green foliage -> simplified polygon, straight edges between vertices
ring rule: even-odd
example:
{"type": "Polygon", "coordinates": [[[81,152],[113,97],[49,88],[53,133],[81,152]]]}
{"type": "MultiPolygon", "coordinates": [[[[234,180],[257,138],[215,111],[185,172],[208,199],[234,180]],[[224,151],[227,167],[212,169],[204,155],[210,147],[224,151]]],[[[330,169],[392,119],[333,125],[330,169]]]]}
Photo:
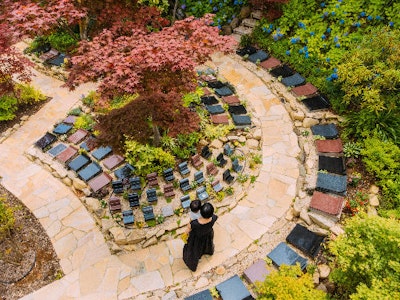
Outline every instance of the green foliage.
{"type": "Polygon", "coordinates": [[[256,291],[258,295],[257,299],[262,300],[268,300],[272,299],[281,300],[317,300],[328,299],[327,295],[323,291],[314,289],[314,285],[311,274],[303,273],[299,265],[293,266],[282,265],[278,271],[273,271],[265,278],[264,282],[256,282],[256,291]]]}
{"type": "Polygon", "coordinates": [[[82,97],[82,103],[87,106],[91,108],[93,108],[96,103],[100,100],[100,95],[95,91],[90,91],[87,96],[82,97]]]}
{"type": "Polygon", "coordinates": [[[27,49],[26,48],[26,52],[30,53],[31,52],[36,49],[43,46],[47,43],[48,43],[47,38],[42,36],[36,36],[33,40],[29,45],[27,49]]]}
{"type": "Polygon", "coordinates": [[[16,92],[18,95],[18,100],[19,104],[33,104],[42,101],[46,100],[46,96],[36,89],[31,85],[27,84],[16,84],[15,88],[16,92]]]}
{"type": "Polygon", "coordinates": [[[227,135],[233,128],[234,130],[234,126],[233,124],[225,125],[221,124],[217,125],[214,125],[208,122],[203,122],[199,125],[201,126],[201,131],[205,138],[206,138],[211,141],[227,135]]]}
{"type": "Polygon", "coordinates": [[[125,155],[126,159],[129,163],[135,167],[135,173],[140,176],[144,176],[150,173],[155,172],[161,175],[163,170],[175,166],[175,160],[174,156],[169,153],[158,147],[152,147],[148,144],[144,145],[132,140],[127,140],[125,143],[125,155]]]}
{"type": "Polygon", "coordinates": [[[18,108],[17,103],[18,105],[18,101],[16,97],[9,95],[4,95],[0,97],[0,121],[4,121],[11,120],[15,118],[15,112],[16,112],[18,108]]]}
{"type": "MultiPolygon", "coordinates": [[[[133,94],[135,95],[127,95],[115,96],[110,102],[109,110],[115,109],[118,109],[123,107],[138,97],[138,94],[133,94]]],[[[91,100],[89,101],[93,102],[95,101],[91,100]]],[[[90,107],[91,107],[91,105],[87,105],[90,107]]],[[[90,97],[93,98],[93,97],[94,96],[90,97]]]]}
{"type": "Polygon", "coordinates": [[[253,39],[251,35],[245,34],[240,37],[240,41],[239,46],[244,48],[245,47],[249,46],[253,43],[253,39]]]}
{"type": "Polygon", "coordinates": [[[201,103],[201,99],[200,98],[204,93],[203,89],[199,87],[197,87],[195,91],[190,93],[185,94],[182,98],[183,102],[184,107],[188,107],[192,104],[198,105],[201,103]]]}
{"type": "Polygon", "coordinates": [[[82,114],[76,118],[76,120],[74,124],[74,128],[79,129],[92,130],[94,125],[95,125],[95,121],[92,117],[91,115],[86,114],[82,114]]]}
{"type": "Polygon", "coordinates": [[[344,229],[346,233],[329,243],[329,249],[335,257],[334,264],[335,267],[331,274],[331,279],[347,292],[356,294],[349,297],[352,299],[387,299],[383,296],[390,292],[400,293],[400,251],[398,251],[400,242],[400,225],[399,221],[392,219],[387,219],[376,216],[368,216],[364,214],[360,214],[347,221],[344,229]],[[368,290],[374,293],[378,293],[379,288],[382,297],[365,298],[368,290]]]}
{"type": "Polygon", "coordinates": [[[15,228],[15,223],[14,210],[7,204],[5,200],[6,200],[4,195],[3,195],[1,196],[0,197],[0,237],[3,238],[10,235],[11,230],[15,228]]]}
{"type": "Polygon", "coordinates": [[[68,115],[79,116],[82,112],[82,111],[80,107],[78,107],[71,109],[68,113],[68,115]]]}
{"type": "Polygon", "coordinates": [[[384,208],[391,209],[400,209],[400,147],[389,141],[382,141],[375,137],[365,139],[364,144],[364,148],[361,153],[363,157],[362,159],[368,171],[374,174],[377,180],[377,185],[382,187],[383,196],[383,200],[382,204],[384,208]]]}
{"type": "Polygon", "coordinates": [[[148,6],[154,7],[158,8],[161,12],[167,12],[168,10],[169,5],[168,0],[139,0],[138,3],[141,4],[148,6]]]}
{"type": "Polygon", "coordinates": [[[219,28],[223,25],[231,22],[235,17],[239,15],[241,8],[248,2],[245,0],[207,0],[203,1],[191,0],[180,0],[179,2],[182,10],[188,15],[192,15],[196,17],[200,17],[208,13],[215,14],[214,21],[214,25],[218,26],[219,28]]]}
{"type": "Polygon", "coordinates": [[[201,134],[197,132],[193,132],[188,134],[178,134],[176,138],[169,137],[166,133],[161,139],[161,144],[164,150],[170,152],[180,159],[187,159],[196,152],[196,146],[200,139],[201,134]]]}
{"type": "Polygon", "coordinates": [[[78,34],[72,35],[72,33],[62,32],[55,32],[53,33],[47,37],[47,41],[51,44],[51,46],[61,52],[66,52],[70,51],[76,47],[77,47],[79,39],[79,38],[78,34]]]}
{"type": "Polygon", "coordinates": [[[358,142],[346,142],[343,146],[343,152],[345,157],[348,158],[352,157],[354,158],[358,158],[360,155],[363,148],[362,149],[362,144],[358,142]]]}

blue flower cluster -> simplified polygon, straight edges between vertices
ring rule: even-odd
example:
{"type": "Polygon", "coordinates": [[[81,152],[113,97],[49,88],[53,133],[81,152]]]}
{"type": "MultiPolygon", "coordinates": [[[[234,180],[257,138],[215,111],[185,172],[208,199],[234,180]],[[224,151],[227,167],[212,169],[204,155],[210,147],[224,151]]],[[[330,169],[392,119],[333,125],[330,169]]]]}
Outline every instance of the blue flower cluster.
{"type": "Polygon", "coordinates": [[[290,42],[292,43],[290,44],[295,44],[300,41],[300,38],[298,37],[294,37],[296,38],[292,38],[290,42]]]}
{"type": "Polygon", "coordinates": [[[304,29],[306,28],[306,25],[304,23],[300,22],[298,22],[298,27],[304,29]]]}
{"type": "Polygon", "coordinates": [[[337,69],[335,67],[333,70],[333,73],[325,79],[328,81],[332,81],[338,79],[337,69]]]}
{"type": "Polygon", "coordinates": [[[278,28],[277,27],[276,32],[273,36],[273,40],[276,41],[277,41],[283,37],[284,36],[281,32],[280,34],[280,28],[278,28]]]}

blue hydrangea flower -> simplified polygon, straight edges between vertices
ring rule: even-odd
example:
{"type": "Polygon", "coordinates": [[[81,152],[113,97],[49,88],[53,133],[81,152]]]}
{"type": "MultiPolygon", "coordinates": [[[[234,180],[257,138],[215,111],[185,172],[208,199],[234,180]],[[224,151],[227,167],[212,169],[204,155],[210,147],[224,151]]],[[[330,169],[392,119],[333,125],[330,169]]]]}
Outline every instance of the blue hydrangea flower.
{"type": "Polygon", "coordinates": [[[238,5],[238,0],[234,0],[234,5],[238,5]]]}
{"type": "Polygon", "coordinates": [[[335,43],[338,42],[339,39],[338,36],[335,36],[334,41],[335,43]]]}
{"type": "Polygon", "coordinates": [[[320,5],[321,7],[325,7],[326,5],[323,1],[320,5]]]}
{"type": "Polygon", "coordinates": [[[313,32],[312,30],[310,33],[311,36],[314,36],[315,34],[314,30],[313,32]]]}
{"type": "Polygon", "coordinates": [[[305,54],[305,58],[309,58],[309,52],[306,52],[305,54]]]}
{"type": "Polygon", "coordinates": [[[273,29],[273,24],[269,24],[269,29],[273,29]]]}
{"type": "Polygon", "coordinates": [[[300,22],[298,24],[299,27],[304,29],[305,27],[306,29],[306,25],[304,23],[300,22]]]}
{"type": "Polygon", "coordinates": [[[366,15],[366,13],[364,11],[360,13],[360,17],[365,17],[366,15]]]}
{"type": "Polygon", "coordinates": [[[390,21],[392,22],[389,22],[389,26],[392,27],[394,26],[394,22],[390,21]]]}
{"type": "Polygon", "coordinates": [[[327,33],[330,33],[331,32],[331,28],[328,27],[326,30],[327,33]]]}
{"type": "Polygon", "coordinates": [[[213,8],[214,13],[215,12],[219,10],[218,9],[215,5],[213,8]]]}
{"type": "Polygon", "coordinates": [[[304,51],[308,51],[308,47],[306,46],[303,47],[304,51]]]}
{"type": "Polygon", "coordinates": [[[299,49],[298,53],[299,52],[301,54],[305,51],[303,49],[299,49]]]}
{"type": "Polygon", "coordinates": [[[292,38],[291,41],[292,44],[298,43],[297,42],[300,40],[297,36],[296,38],[292,38]]]}
{"type": "Polygon", "coordinates": [[[336,12],[332,11],[331,14],[333,16],[337,15],[336,14],[336,12]]]}
{"type": "Polygon", "coordinates": [[[244,2],[240,0],[239,3],[239,5],[242,5],[243,3],[244,2]]]}
{"type": "Polygon", "coordinates": [[[332,81],[332,77],[330,76],[325,79],[328,81],[332,81]]]}
{"type": "Polygon", "coordinates": [[[286,50],[285,54],[289,56],[290,54],[290,50],[286,50]]]}
{"type": "Polygon", "coordinates": [[[333,80],[338,79],[338,77],[337,73],[335,73],[331,74],[332,81],[333,80]]]}
{"type": "Polygon", "coordinates": [[[267,30],[263,25],[262,30],[264,32],[268,31],[267,30]]]}
{"type": "Polygon", "coordinates": [[[347,33],[346,31],[343,35],[344,37],[345,35],[345,37],[349,35],[348,31],[347,33]]]}
{"type": "Polygon", "coordinates": [[[336,4],[335,7],[338,8],[341,6],[338,4],[336,4]]]}
{"type": "Polygon", "coordinates": [[[359,27],[362,25],[358,22],[357,22],[352,25],[355,27],[359,27]]]}
{"type": "Polygon", "coordinates": [[[220,25],[218,25],[218,29],[221,29],[223,27],[220,25]]]}
{"type": "Polygon", "coordinates": [[[367,18],[367,20],[371,21],[372,19],[373,21],[373,17],[369,15],[367,18]]]}
{"type": "Polygon", "coordinates": [[[329,13],[328,12],[324,12],[323,16],[324,14],[324,17],[327,17],[329,13]]]}
{"type": "Polygon", "coordinates": [[[338,0],[339,3],[343,2],[341,1],[343,0],[338,0]]]}
{"type": "Polygon", "coordinates": [[[220,9],[221,7],[222,9],[223,4],[221,1],[219,4],[220,9]]]}
{"type": "Polygon", "coordinates": [[[326,59],[326,63],[327,61],[329,63],[331,60],[328,56],[326,59]]]}
{"type": "Polygon", "coordinates": [[[336,43],[335,46],[336,48],[340,48],[340,43],[336,43]]]}
{"type": "Polygon", "coordinates": [[[374,18],[379,21],[380,20],[382,19],[381,16],[380,17],[379,15],[374,18]]]}
{"type": "Polygon", "coordinates": [[[339,22],[342,26],[345,22],[342,18],[339,22]]]}
{"type": "Polygon", "coordinates": [[[276,41],[278,41],[279,38],[278,38],[277,34],[274,34],[273,36],[273,40],[276,41]]]}
{"type": "Polygon", "coordinates": [[[267,29],[267,33],[271,33],[273,31],[271,29],[267,29]]]}
{"type": "Polygon", "coordinates": [[[334,68],[333,71],[335,73],[337,73],[338,69],[337,71],[337,68],[334,68]]]}
{"type": "Polygon", "coordinates": [[[322,39],[326,39],[326,38],[325,34],[322,34],[321,37],[322,39]]]}

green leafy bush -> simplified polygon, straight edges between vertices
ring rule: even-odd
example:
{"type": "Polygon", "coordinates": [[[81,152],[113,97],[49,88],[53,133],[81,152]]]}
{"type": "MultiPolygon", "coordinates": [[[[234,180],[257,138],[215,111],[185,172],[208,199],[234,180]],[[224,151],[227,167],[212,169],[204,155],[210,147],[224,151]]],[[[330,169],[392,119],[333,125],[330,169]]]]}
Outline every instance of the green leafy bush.
{"type": "Polygon", "coordinates": [[[15,112],[16,112],[18,108],[17,103],[18,105],[18,100],[16,97],[9,95],[4,95],[0,97],[0,121],[6,121],[11,120],[15,118],[15,112]]]}
{"type": "Polygon", "coordinates": [[[144,176],[150,173],[155,172],[161,175],[163,170],[175,166],[175,159],[173,155],[165,151],[161,148],[157,147],[152,147],[148,144],[144,145],[132,140],[127,140],[125,143],[125,155],[126,159],[131,165],[135,167],[135,173],[140,176],[144,176]]]}
{"type": "Polygon", "coordinates": [[[220,28],[225,24],[230,24],[233,19],[239,15],[241,7],[243,7],[248,2],[245,0],[204,0],[200,1],[196,0],[181,0],[179,1],[181,9],[188,15],[191,16],[200,17],[208,13],[215,14],[214,20],[214,24],[220,28]]]}
{"type": "Polygon", "coordinates": [[[0,237],[3,238],[10,235],[12,230],[15,226],[15,219],[14,212],[13,208],[9,206],[6,202],[5,196],[3,195],[1,196],[0,197],[0,237]]]}
{"type": "Polygon", "coordinates": [[[76,120],[74,124],[74,128],[79,129],[92,130],[94,125],[95,125],[95,121],[91,115],[86,114],[82,114],[76,118],[76,120]]]}
{"type": "Polygon", "coordinates": [[[198,105],[201,103],[201,99],[200,98],[204,93],[204,91],[199,87],[198,86],[194,92],[185,94],[182,98],[183,100],[183,104],[185,107],[189,107],[192,104],[198,105]]]}
{"type": "Polygon", "coordinates": [[[256,282],[256,291],[258,295],[257,299],[264,300],[272,299],[293,300],[318,300],[329,299],[327,295],[323,291],[314,289],[314,285],[312,277],[309,273],[303,273],[299,265],[293,266],[282,265],[279,269],[279,271],[273,271],[265,278],[264,282],[256,282]]]}
{"type": "Polygon", "coordinates": [[[399,249],[400,239],[400,224],[398,220],[384,218],[376,216],[368,216],[364,214],[360,214],[348,220],[344,229],[346,233],[329,243],[329,248],[334,256],[334,268],[331,274],[331,278],[347,293],[352,294],[350,299],[389,299],[383,297],[385,294],[400,295],[400,253],[399,249]],[[382,297],[374,298],[366,298],[368,290],[376,294],[379,293],[382,297]]]}
{"type": "Polygon", "coordinates": [[[31,85],[27,84],[17,84],[15,87],[16,92],[18,95],[18,100],[19,104],[33,104],[47,99],[45,95],[31,85]]]}
{"type": "Polygon", "coordinates": [[[95,91],[90,91],[87,96],[82,96],[82,103],[87,106],[91,108],[93,108],[95,105],[100,99],[100,95],[95,91]]]}
{"type": "MultiPolygon", "coordinates": [[[[128,95],[116,96],[111,100],[109,109],[111,110],[114,109],[118,109],[123,107],[138,97],[138,95],[136,94],[134,95],[128,95]]],[[[94,103],[93,97],[91,97],[89,101],[93,103],[88,103],[91,104],[87,106],[92,107],[94,103]]],[[[88,98],[87,96],[86,99],[88,98]]]]}
{"type": "Polygon", "coordinates": [[[400,148],[392,142],[388,141],[382,141],[376,137],[364,139],[364,148],[361,153],[362,155],[362,159],[368,171],[374,174],[377,180],[377,185],[382,187],[383,196],[382,207],[388,209],[400,209],[400,148]]]}
{"type": "Polygon", "coordinates": [[[47,37],[47,41],[51,44],[51,46],[61,52],[66,52],[70,51],[77,46],[79,40],[79,36],[75,34],[75,37],[72,33],[62,32],[57,32],[53,33],[47,37]]]}

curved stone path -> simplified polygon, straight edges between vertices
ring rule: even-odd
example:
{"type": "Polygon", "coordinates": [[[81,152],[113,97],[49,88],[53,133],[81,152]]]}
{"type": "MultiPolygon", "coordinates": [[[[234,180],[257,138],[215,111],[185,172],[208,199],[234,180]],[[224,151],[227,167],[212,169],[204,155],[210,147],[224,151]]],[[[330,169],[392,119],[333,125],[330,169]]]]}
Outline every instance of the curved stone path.
{"type": "Polygon", "coordinates": [[[213,256],[203,257],[196,272],[191,272],[184,264],[182,258],[183,242],[179,239],[162,242],[154,246],[119,256],[111,255],[103,237],[92,217],[71,190],[47,171],[25,157],[24,152],[59,120],[63,119],[70,108],[77,104],[82,94],[94,89],[94,85],[86,84],[71,92],[61,86],[62,82],[36,72],[32,84],[53,98],[36,114],[28,119],[25,123],[0,145],[0,173],[3,185],[22,201],[32,211],[42,224],[51,239],[65,275],[62,279],[24,297],[25,299],[139,299],[139,295],[154,290],[168,291],[170,287],[190,278],[195,277],[220,265],[240,252],[267,233],[273,224],[284,216],[297,192],[297,180],[299,176],[299,164],[297,158],[300,152],[296,135],[289,115],[280,101],[255,74],[229,56],[215,55],[210,66],[218,70],[219,74],[236,87],[240,99],[246,99],[254,121],[262,128],[262,145],[263,163],[257,181],[248,189],[247,194],[234,209],[220,217],[215,227],[215,242],[216,250],[213,256]]]}

